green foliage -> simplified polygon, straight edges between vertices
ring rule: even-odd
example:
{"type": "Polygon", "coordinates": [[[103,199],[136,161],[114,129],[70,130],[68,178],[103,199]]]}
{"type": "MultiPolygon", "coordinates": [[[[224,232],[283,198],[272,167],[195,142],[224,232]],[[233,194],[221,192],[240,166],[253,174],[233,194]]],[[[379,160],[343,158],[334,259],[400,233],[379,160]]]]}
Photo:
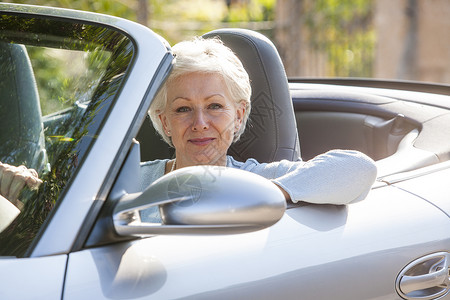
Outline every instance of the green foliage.
{"type": "Polygon", "coordinates": [[[106,63],[109,59],[107,52],[96,49],[82,53],[60,50],[56,50],[46,48],[29,46],[27,49],[35,74],[36,81],[41,101],[41,108],[43,116],[71,107],[77,101],[83,100],[83,95],[96,85],[99,76],[98,71],[106,69],[106,63]]]}
{"type": "Polygon", "coordinates": [[[68,107],[72,104],[62,96],[59,96],[53,99],[53,95],[64,95],[63,91],[68,90],[69,82],[65,77],[64,70],[56,60],[50,57],[48,52],[46,52],[44,48],[34,47],[28,47],[27,50],[31,60],[35,74],[36,82],[37,83],[41,101],[41,108],[43,115],[45,115],[68,107]]]}
{"type": "Polygon", "coordinates": [[[305,21],[309,34],[309,41],[312,48],[318,51],[326,53],[328,60],[328,76],[335,77],[372,77],[374,55],[375,51],[375,32],[372,23],[373,0],[318,0],[316,1],[305,1],[305,21]]]}
{"type": "Polygon", "coordinates": [[[273,21],[275,18],[275,8],[276,0],[252,0],[236,4],[229,7],[228,14],[225,19],[225,21],[232,22],[244,22],[273,21]]]}
{"type": "Polygon", "coordinates": [[[1,16],[0,21],[0,35],[4,40],[19,44],[24,43],[28,44],[27,51],[30,58],[40,97],[42,114],[46,115],[72,106],[77,101],[82,101],[84,96],[98,83],[98,79],[103,75],[98,73],[107,68],[106,63],[109,59],[110,52],[109,45],[116,45],[121,38],[119,34],[108,34],[104,28],[75,23],[64,23],[56,20],[52,22],[42,19],[26,19],[16,16],[1,16]],[[31,33],[29,34],[12,34],[16,31],[31,33]]]}
{"type": "MultiPolygon", "coordinates": [[[[328,62],[328,76],[358,76],[371,77],[375,46],[375,34],[372,23],[373,0],[303,0],[303,11],[298,17],[303,19],[311,48],[325,54],[328,62]]],[[[149,15],[149,26],[156,32],[161,34],[171,45],[194,35],[200,35],[211,30],[221,27],[245,27],[245,22],[275,21],[275,14],[276,0],[260,0],[230,1],[227,7],[227,0],[147,0],[149,15]]],[[[137,8],[139,0],[12,0],[11,2],[62,7],[102,13],[121,17],[136,21],[137,8]]],[[[273,29],[264,29],[263,33],[273,39],[274,35],[274,23],[272,23],[273,29]]]]}
{"type": "Polygon", "coordinates": [[[136,1],[130,0],[126,1],[122,1],[100,0],[9,0],[4,2],[35,5],[65,8],[87,11],[101,13],[136,20],[135,13],[132,6],[136,1]]]}

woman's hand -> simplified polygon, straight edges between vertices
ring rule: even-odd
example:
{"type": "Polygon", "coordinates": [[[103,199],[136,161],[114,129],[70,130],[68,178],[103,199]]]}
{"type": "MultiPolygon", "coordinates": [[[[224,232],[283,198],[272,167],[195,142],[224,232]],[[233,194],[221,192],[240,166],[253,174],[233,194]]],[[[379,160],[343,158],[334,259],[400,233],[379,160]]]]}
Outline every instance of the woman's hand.
{"type": "Polygon", "coordinates": [[[22,165],[22,166],[17,167],[0,162],[0,193],[3,197],[7,199],[16,206],[21,202],[17,200],[22,189],[26,186],[31,189],[37,189],[42,182],[39,178],[37,172],[33,169],[29,169],[22,165]]]}

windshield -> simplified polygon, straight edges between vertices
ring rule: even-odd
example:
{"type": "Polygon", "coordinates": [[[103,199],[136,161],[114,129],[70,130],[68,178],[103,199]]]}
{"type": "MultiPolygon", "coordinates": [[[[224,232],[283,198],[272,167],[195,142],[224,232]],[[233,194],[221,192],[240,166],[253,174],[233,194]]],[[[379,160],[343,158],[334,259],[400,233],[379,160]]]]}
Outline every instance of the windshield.
{"type": "Polygon", "coordinates": [[[0,162],[9,166],[22,166],[36,170],[43,183],[36,189],[24,188],[16,201],[3,198],[3,206],[9,205],[8,201],[14,204],[9,215],[2,215],[3,220],[0,229],[0,255],[23,256],[58,203],[84,159],[113,103],[125,77],[126,71],[131,62],[133,54],[133,46],[129,39],[115,30],[90,24],[44,19],[22,15],[4,14],[0,17],[0,129],[0,162]]]}

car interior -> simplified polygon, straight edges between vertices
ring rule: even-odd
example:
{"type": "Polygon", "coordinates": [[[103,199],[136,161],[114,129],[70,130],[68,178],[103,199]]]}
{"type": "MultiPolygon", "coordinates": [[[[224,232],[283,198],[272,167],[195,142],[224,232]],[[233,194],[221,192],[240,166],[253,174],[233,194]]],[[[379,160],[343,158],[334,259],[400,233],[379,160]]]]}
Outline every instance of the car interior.
{"type": "MultiPolygon", "coordinates": [[[[342,88],[330,89],[307,89],[289,85],[282,62],[273,43],[261,34],[249,30],[235,29],[221,29],[205,34],[207,38],[218,37],[238,55],[250,76],[252,87],[252,109],[246,130],[240,140],[231,147],[228,154],[241,161],[251,157],[261,162],[269,162],[283,159],[292,160],[308,160],[319,154],[332,149],[352,149],[361,151],[377,161],[379,178],[400,172],[409,171],[448,159],[450,146],[447,142],[440,144],[433,129],[443,128],[449,126],[444,123],[448,116],[448,108],[434,106],[398,98],[361,92],[348,91],[342,88]],[[438,116],[447,115],[444,119],[438,116]]],[[[147,118],[136,138],[140,143],[142,161],[173,157],[173,150],[165,144],[152,127],[150,119],[147,118]]]]}
{"type": "Polygon", "coordinates": [[[354,149],[361,151],[374,159],[377,163],[379,178],[401,172],[409,171],[448,160],[448,142],[440,136],[445,128],[448,128],[448,108],[439,106],[431,102],[426,105],[421,103],[422,99],[404,99],[359,92],[316,90],[302,90],[291,89],[299,134],[302,145],[302,159],[309,159],[318,153],[337,148],[354,149]]]}
{"type": "MultiPolygon", "coordinates": [[[[205,38],[218,37],[238,55],[250,76],[252,88],[252,109],[246,129],[240,140],[232,145],[228,153],[242,162],[251,157],[261,162],[267,162],[285,159],[289,160],[308,159],[332,149],[353,149],[361,151],[376,160],[379,170],[379,177],[415,169],[447,160],[450,156],[450,147],[448,139],[441,137],[443,128],[448,127],[448,103],[436,103],[431,99],[402,99],[388,96],[349,91],[341,87],[335,89],[307,88],[288,80],[279,54],[273,43],[260,33],[242,29],[221,29],[204,34],[205,38]]],[[[46,161],[42,119],[39,106],[39,99],[32,69],[24,46],[2,43],[0,50],[6,59],[1,64],[14,65],[12,77],[6,67],[2,69],[1,105],[4,111],[16,111],[17,115],[10,114],[1,118],[2,129],[7,125],[17,134],[12,135],[3,130],[0,137],[2,141],[1,156],[4,162],[27,165],[36,169],[42,169],[46,161]],[[12,97],[27,102],[9,101],[12,97]],[[7,157],[15,157],[17,161],[10,161],[7,157]],[[26,80],[13,80],[18,77],[26,80]]],[[[136,138],[140,144],[141,161],[174,157],[174,149],[169,147],[154,130],[150,120],[146,118],[136,138]]],[[[47,134],[55,134],[52,125],[60,113],[55,116],[45,116],[44,121],[47,134]]]]}
{"type": "MultiPolygon", "coordinates": [[[[338,89],[305,88],[288,81],[281,59],[273,43],[263,35],[250,30],[236,29],[221,29],[204,34],[207,38],[218,37],[237,54],[248,71],[252,87],[252,109],[246,130],[239,141],[232,145],[228,153],[241,162],[251,157],[261,162],[267,162],[285,159],[289,160],[308,159],[331,149],[353,149],[361,151],[377,161],[380,177],[429,165],[446,160],[450,157],[450,142],[442,134],[442,129],[449,126],[448,104],[425,99],[412,100],[338,89]]],[[[2,128],[9,126],[11,131],[18,133],[13,135],[3,130],[0,137],[2,141],[1,156],[4,162],[26,165],[41,170],[46,161],[42,120],[33,72],[24,46],[2,43],[0,49],[6,59],[1,62],[15,67],[11,70],[2,67],[1,105],[4,111],[14,111],[18,113],[0,117],[2,128]],[[26,80],[13,80],[18,77],[26,80]],[[13,98],[20,101],[8,101],[13,98]],[[8,159],[15,156],[15,161],[8,159]]],[[[140,144],[142,161],[174,157],[174,150],[167,145],[156,132],[147,117],[136,138],[140,144]]],[[[55,116],[46,116],[44,121],[49,134],[55,116]]]]}
{"type": "MultiPolygon", "coordinates": [[[[252,88],[252,109],[246,129],[240,140],[229,149],[229,155],[242,162],[249,158],[254,158],[261,162],[268,162],[285,159],[290,160],[308,159],[332,149],[353,149],[361,151],[377,161],[380,177],[415,169],[447,160],[450,156],[450,141],[441,136],[444,128],[449,126],[449,104],[436,102],[431,99],[404,99],[381,95],[350,91],[342,88],[331,89],[309,88],[288,81],[281,59],[273,43],[263,35],[250,30],[238,29],[221,29],[204,34],[205,38],[218,37],[238,55],[250,76],[252,88]]],[[[18,115],[10,114],[0,119],[3,129],[7,123],[11,130],[19,134],[12,135],[3,130],[0,136],[2,143],[0,156],[4,162],[26,165],[41,170],[46,164],[43,124],[39,106],[39,99],[30,62],[24,46],[0,43],[1,55],[8,58],[1,63],[14,66],[12,75],[2,67],[1,103],[2,111],[15,111],[18,115]],[[15,157],[16,161],[7,160],[9,156],[15,157]],[[27,80],[13,80],[18,77],[27,80]],[[21,101],[8,101],[13,98],[21,101]]],[[[147,116],[136,138],[140,144],[141,161],[174,157],[174,149],[169,147],[156,132],[147,116]]],[[[45,116],[44,121],[47,134],[54,133],[51,126],[56,116],[45,116]]]]}

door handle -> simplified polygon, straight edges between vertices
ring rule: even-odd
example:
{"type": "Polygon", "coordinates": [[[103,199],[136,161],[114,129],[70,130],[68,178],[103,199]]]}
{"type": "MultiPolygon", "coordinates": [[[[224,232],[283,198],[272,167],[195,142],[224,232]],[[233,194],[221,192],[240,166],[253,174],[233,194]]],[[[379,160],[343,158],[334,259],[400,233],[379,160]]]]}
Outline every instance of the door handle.
{"type": "Polygon", "coordinates": [[[448,294],[450,289],[450,277],[449,273],[450,269],[450,253],[446,252],[439,252],[418,259],[407,265],[398,276],[396,285],[398,294],[406,299],[434,299],[448,294]]]}
{"type": "Polygon", "coordinates": [[[403,276],[400,282],[400,289],[406,294],[407,294],[413,291],[426,289],[434,287],[443,285],[447,283],[448,285],[448,270],[442,268],[442,270],[425,275],[413,276],[403,276]]]}

